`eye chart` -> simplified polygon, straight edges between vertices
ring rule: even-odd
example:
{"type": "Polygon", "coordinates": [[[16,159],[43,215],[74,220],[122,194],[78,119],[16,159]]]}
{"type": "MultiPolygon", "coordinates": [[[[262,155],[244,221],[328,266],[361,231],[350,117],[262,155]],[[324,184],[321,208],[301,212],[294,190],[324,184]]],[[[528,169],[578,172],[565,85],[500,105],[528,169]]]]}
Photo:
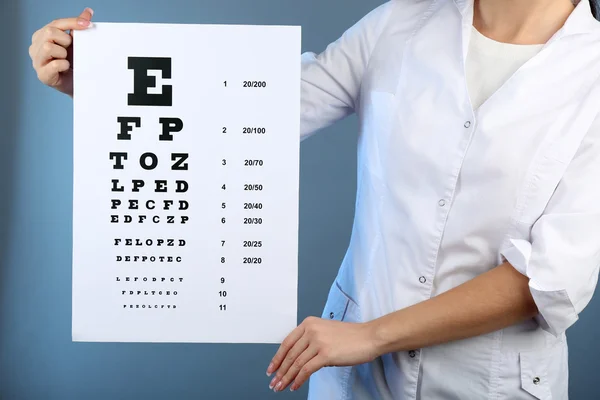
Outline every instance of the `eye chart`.
{"type": "Polygon", "coordinates": [[[297,259],[300,105],[300,27],[274,26],[141,24],[97,23],[90,30],[74,32],[74,148],[73,257],[73,299],[72,332],[74,341],[111,342],[184,342],[279,343],[297,324],[297,259]]]}

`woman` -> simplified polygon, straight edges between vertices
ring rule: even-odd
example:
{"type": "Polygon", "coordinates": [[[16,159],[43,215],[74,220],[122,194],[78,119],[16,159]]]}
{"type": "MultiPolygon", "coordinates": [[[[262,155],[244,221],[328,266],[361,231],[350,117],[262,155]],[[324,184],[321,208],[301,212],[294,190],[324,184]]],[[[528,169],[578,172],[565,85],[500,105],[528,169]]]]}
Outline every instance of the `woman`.
{"type": "MultiPolygon", "coordinates": [[[[320,55],[307,53],[302,56],[302,139],[356,111],[360,119],[358,186],[355,221],[350,245],[321,317],[307,319],[285,339],[267,370],[274,390],[297,389],[310,377],[310,399],[568,399],[567,331],[590,300],[597,282],[600,259],[600,191],[595,185],[600,173],[600,23],[592,16],[599,11],[595,1],[547,0],[391,0],[367,15],[320,55]]],[[[64,93],[73,94],[67,51],[72,41],[66,30],[86,28],[93,13],[88,9],[77,19],[57,20],[34,34],[30,52],[40,80],[64,93]]]]}

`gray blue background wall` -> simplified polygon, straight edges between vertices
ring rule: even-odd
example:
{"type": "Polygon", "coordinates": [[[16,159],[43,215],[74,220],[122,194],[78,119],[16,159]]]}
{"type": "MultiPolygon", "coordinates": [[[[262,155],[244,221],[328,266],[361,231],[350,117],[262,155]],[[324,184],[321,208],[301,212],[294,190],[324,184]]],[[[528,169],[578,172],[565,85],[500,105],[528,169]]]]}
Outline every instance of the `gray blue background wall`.
{"type": "MultiPolygon", "coordinates": [[[[72,100],[39,84],[29,61],[27,49],[33,32],[54,18],[77,15],[86,6],[94,7],[98,21],[189,23],[290,24],[303,26],[303,50],[319,51],[370,10],[381,4],[382,0],[143,0],[2,0],[0,4],[0,74],[0,360],[0,400],[93,400],[170,399],[236,400],[277,398],[300,399],[307,397],[306,387],[295,393],[274,394],[268,390],[268,380],[264,373],[269,360],[276,350],[274,345],[145,344],[98,344],[72,343],[70,330],[71,300],[72,100]]],[[[303,143],[301,149],[301,177],[299,255],[299,321],[309,315],[319,315],[349,239],[354,207],[355,174],[356,118],[350,117],[303,143]]],[[[571,395],[575,400],[600,399],[600,386],[597,381],[600,353],[597,337],[600,332],[600,300],[596,298],[570,331],[571,395]]]]}

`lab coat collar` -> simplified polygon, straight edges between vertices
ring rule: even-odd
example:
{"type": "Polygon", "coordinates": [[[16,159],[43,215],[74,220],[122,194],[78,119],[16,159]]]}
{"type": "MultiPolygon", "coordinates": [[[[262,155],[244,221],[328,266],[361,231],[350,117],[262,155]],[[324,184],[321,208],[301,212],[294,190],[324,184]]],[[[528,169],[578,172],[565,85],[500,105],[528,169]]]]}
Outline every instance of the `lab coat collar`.
{"type": "MultiPolygon", "coordinates": [[[[600,22],[596,20],[592,14],[591,7],[589,0],[575,0],[576,7],[560,30],[554,35],[553,40],[562,37],[579,34],[594,32],[600,32],[600,22]]],[[[474,4],[474,0],[453,0],[459,11],[460,11],[464,18],[468,18],[472,20],[474,4]]]]}

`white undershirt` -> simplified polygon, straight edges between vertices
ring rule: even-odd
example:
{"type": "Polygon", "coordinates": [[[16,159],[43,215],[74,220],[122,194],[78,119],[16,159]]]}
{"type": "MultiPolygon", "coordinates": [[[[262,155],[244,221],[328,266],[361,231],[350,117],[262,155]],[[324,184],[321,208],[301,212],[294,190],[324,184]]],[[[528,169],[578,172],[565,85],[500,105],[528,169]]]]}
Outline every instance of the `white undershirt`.
{"type": "Polygon", "coordinates": [[[540,51],[544,45],[520,45],[503,43],[487,38],[473,27],[466,64],[467,84],[474,110],[478,108],[498,89],[503,85],[506,80],[526,62],[540,51]]]}

